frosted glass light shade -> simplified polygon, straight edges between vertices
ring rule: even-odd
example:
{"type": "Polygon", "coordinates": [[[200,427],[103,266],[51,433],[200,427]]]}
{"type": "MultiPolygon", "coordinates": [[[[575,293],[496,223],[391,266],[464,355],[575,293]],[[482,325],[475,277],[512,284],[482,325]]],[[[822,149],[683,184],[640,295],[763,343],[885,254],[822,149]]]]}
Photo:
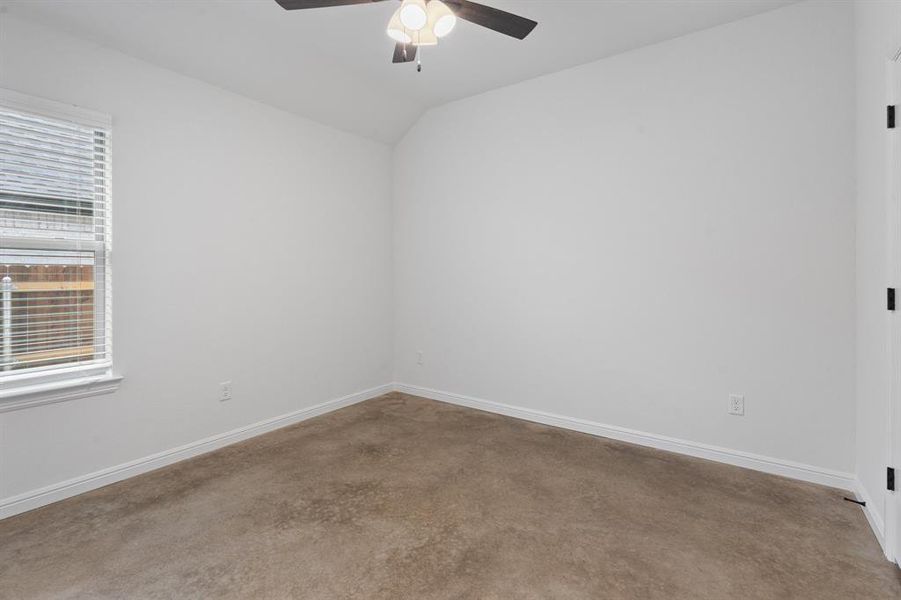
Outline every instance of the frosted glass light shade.
{"type": "Polygon", "coordinates": [[[408,44],[412,41],[412,37],[410,35],[405,29],[400,19],[400,7],[393,15],[390,20],[386,31],[388,36],[399,43],[408,44]]]}
{"type": "Polygon", "coordinates": [[[438,44],[438,39],[430,28],[424,28],[411,34],[412,40],[412,44],[415,46],[433,46],[438,44]]]}
{"type": "Polygon", "coordinates": [[[449,34],[454,28],[457,22],[457,18],[448,6],[439,0],[432,0],[427,4],[428,21],[429,27],[436,37],[441,38],[449,34]]]}
{"type": "Polygon", "coordinates": [[[428,24],[428,19],[425,0],[403,0],[400,10],[400,21],[405,28],[412,31],[419,31],[428,24]]]}

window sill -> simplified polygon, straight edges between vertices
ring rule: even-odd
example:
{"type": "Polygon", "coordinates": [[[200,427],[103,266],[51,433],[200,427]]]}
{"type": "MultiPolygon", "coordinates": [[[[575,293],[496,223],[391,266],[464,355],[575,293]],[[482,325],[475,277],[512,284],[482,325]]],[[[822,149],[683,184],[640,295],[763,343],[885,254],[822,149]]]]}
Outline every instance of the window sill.
{"type": "Polygon", "coordinates": [[[115,392],[118,388],[123,378],[117,375],[105,374],[93,376],[72,378],[24,386],[3,390],[0,394],[0,413],[9,412],[26,408],[115,392]]]}

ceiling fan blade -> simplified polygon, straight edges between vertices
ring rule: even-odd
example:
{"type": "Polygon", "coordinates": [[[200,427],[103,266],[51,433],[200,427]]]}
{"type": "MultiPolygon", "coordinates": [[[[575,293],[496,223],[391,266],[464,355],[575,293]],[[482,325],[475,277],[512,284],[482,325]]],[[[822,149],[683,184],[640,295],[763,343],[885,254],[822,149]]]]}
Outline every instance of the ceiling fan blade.
{"type": "Polygon", "coordinates": [[[331,7],[347,5],[366,4],[383,1],[385,0],[276,0],[277,3],[287,10],[305,9],[316,8],[331,7]]]}
{"type": "Polygon", "coordinates": [[[417,49],[417,47],[411,44],[404,45],[406,44],[396,43],[392,61],[394,63],[402,63],[411,62],[415,60],[417,49]]]}
{"type": "Polygon", "coordinates": [[[443,0],[450,7],[457,17],[518,39],[523,39],[537,26],[537,22],[514,14],[466,0],[443,0]]]}

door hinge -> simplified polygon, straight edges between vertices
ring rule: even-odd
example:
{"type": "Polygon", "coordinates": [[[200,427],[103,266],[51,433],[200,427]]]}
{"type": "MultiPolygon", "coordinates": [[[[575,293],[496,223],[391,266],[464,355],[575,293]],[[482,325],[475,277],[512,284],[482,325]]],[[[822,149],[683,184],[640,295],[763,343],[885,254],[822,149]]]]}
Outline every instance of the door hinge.
{"type": "Polygon", "coordinates": [[[895,491],[895,470],[891,467],[887,467],[887,489],[890,491],[895,491]]]}
{"type": "Polygon", "coordinates": [[[895,105],[887,105],[887,128],[891,129],[895,128],[895,109],[896,109],[895,105]]]}
{"type": "Polygon", "coordinates": [[[895,311],[895,288],[887,288],[887,310],[891,311],[895,311]]]}

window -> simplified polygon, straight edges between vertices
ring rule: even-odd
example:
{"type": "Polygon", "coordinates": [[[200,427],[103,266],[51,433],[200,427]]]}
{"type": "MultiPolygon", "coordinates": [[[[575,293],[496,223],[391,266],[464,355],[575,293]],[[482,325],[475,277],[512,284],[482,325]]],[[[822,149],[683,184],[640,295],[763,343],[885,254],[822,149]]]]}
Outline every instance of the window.
{"type": "Polygon", "coordinates": [[[95,113],[0,89],[0,398],[86,385],[111,378],[111,275],[110,118],[95,113]]]}

